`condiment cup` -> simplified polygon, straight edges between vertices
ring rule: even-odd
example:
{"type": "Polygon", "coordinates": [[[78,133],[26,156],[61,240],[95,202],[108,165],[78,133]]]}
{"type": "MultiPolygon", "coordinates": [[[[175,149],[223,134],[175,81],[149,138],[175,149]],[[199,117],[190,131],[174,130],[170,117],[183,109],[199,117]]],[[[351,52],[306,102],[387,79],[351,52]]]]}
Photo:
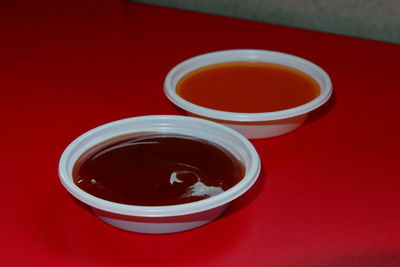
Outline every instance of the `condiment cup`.
{"type": "Polygon", "coordinates": [[[183,231],[201,226],[215,219],[225,210],[229,203],[247,191],[255,182],[258,178],[261,166],[259,157],[255,149],[247,139],[235,131],[220,124],[199,118],[170,115],[157,115],[153,116],[144,116],[125,119],[109,123],[90,130],[77,138],[67,147],[60,158],[59,167],[59,174],[61,182],[68,192],[76,198],[90,206],[98,217],[105,222],[118,228],[130,231],[144,233],[169,233],[183,231]],[[112,138],[127,134],[144,132],[175,133],[196,137],[210,141],[221,146],[229,151],[242,162],[245,168],[245,174],[241,181],[226,191],[212,197],[198,201],[184,204],[165,206],[139,206],[116,203],[93,196],[79,188],[73,181],[72,172],[75,163],[84,152],[96,145],[112,138]]]}
{"type": "Polygon", "coordinates": [[[207,119],[221,123],[236,130],[249,139],[262,138],[266,138],[281,135],[290,132],[300,126],[305,120],[309,112],[314,110],[324,104],[330,97],[332,93],[332,85],[331,80],[327,73],[321,68],[312,62],[296,56],[284,53],[265,50],[242,49],[238,50],[228,50],[215,52],[204,54],[188,59],[173,67],[167,75],[164,84],[164,92],[168,99],[177,106],[186,111],[188,115],[207,119]],[[199,68],[218,63],[234,62],[241,61],[262,62],[278,64],[290,67],[298,70],[308,75],[317,82],[320,88],[320,94],[311,101],[299,106],[288,109],[270,112],[254,113],[242,113],[230,112],[208,108],[189,102],[177,94],[176,87],[179,81],[187,74],[199,68]]]}

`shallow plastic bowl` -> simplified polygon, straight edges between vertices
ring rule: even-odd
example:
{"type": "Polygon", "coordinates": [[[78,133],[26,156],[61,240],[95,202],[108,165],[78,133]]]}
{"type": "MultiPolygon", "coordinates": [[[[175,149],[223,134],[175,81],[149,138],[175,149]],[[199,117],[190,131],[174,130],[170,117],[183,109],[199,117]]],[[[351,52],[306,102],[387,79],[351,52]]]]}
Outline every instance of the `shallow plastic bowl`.
{"type": "Polygon", "coordinates": [[[274,51],[245,49],[246,50],[228,50],[204,54],[188,59],[177,65],[167,74],[164,84],[164,92],[170,101],[187,112],[191,116],[201,117],[221,123],[238,131],[248,138],[266,138],[281,135],[289,132],[300,126],[305,120],[309,112],[321,106],[328,100],[332,93],[332,84],[328,75],[323,69],[311,62],[296,56],[274,51]],[[273,63],[288,66],[304,72],[314,79],[318,84],[320,88],[320,93],[318,97],[303,105],[288,109],[273,112],[255,113],[243,113],[227,112],[203,107],[192,103],[179,96],[176,92],[176,86],[180,79],[190,72],[197,69],[208,65],[234,61],[249,61],[273,63]]]}
{"type": "Polygon", "coordinates": [[[230,202],[246,192],[258,178],[260,170],[260,159],[252,144],[244,137],[232,129],[210,121],[192,117],[168,115],[161,115],[157,116],[145,116],[126,119],[113,122],[100,126],[85,133],[72,142],[64,151],[59,162],[59,176],[64,187],[76,198],[89,205],[100,219],[116,227],[130,231],[145,233],[169,233],[187,230],[206,224],[220,215],[230,202]],[[87,193],[74,184],[72,174],[73,166],[80,155],[93,146],[111,138],[126,134],[139,132],[150,132],[177,133],[197,137],[211,141],[227,149],[241,161],[245,168],[245,176],[237,185],[222,193],[204,200],[184,204],[167,206],[140,206],[121,204],[101,199],[87,193]]]}

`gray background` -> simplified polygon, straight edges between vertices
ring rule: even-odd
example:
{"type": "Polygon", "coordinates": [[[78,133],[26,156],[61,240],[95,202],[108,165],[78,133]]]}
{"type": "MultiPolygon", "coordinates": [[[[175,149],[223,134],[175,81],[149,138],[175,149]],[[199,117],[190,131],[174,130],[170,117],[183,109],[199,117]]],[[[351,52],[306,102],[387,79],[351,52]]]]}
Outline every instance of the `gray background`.
{"type": "Polygon", "coordinates": [[[395,43],[400,43],[400,0],[135,0],[133,1],[173,7],[202,12],[246,19],[321,31],[395,43]]]}

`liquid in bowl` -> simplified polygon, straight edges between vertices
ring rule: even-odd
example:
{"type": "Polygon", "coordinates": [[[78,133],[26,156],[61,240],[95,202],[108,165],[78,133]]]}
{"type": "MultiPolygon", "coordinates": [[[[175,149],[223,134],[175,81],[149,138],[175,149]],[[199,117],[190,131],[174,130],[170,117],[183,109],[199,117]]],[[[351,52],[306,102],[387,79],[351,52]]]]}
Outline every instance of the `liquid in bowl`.
{"type": "Polygon", "coordinates": [[[271,112],[288,109],[303,105],[318,97],[320,90],[319,86],[315,80],[305,73],[296,69],[283,65],[264,62],[240,61],[213,64],[202,67],[190,72],[181,78],[177,84],[176,89],[176,93],[184,99],[192,103],[203,107],[227,112],[250,113],[254,113],[271,112]]]}
{"type": "Polygon", "coordinates": [[[209,198],[225,191],[237,184],[244,177],[244,166],[237,158],[228,151],[215,143],[202,139],[178,134],[156,133],[140,133],[142,134],[126,135],[113,138],[95,146],[86,151],[77,161],[73,169],[73,178],[76,185],[90,194],[106,200],[123,204],[145,206],[159,206],[183,204],[209,198]]]}

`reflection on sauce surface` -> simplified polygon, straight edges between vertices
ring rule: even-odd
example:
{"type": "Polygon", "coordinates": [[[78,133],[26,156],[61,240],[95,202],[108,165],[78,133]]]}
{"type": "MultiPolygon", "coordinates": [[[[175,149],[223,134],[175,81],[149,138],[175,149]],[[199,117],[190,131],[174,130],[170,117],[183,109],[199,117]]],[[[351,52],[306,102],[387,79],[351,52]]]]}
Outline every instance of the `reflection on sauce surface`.
{"type": "Polygon", "coordinates": [[[135,135],[118,137],[107,141],[90,149],[79,158],[73,169],[73,177],[75,184],[88,193],[103,199],[125,204],[149,206],[174,205],[191,202],[211,197],[229,189],[240,181],[244,175],[244,165],[228,151],[218,145],[198,138],[175,134],[143,133],[135,135]]]}
{"type": "Polygon", "coordinates": [[[281,65],[261,62],[241,61],[236,62],[220,63],[203,67],[193,71],[184,76],[178,83],[176,93],[188,101],[200,106],[223,111],[247,113],[269,112],[287,109],[302,105],[316,98],[320,94],[320,89],[316,81],[306,74],[296,69],[281,65]]]}

